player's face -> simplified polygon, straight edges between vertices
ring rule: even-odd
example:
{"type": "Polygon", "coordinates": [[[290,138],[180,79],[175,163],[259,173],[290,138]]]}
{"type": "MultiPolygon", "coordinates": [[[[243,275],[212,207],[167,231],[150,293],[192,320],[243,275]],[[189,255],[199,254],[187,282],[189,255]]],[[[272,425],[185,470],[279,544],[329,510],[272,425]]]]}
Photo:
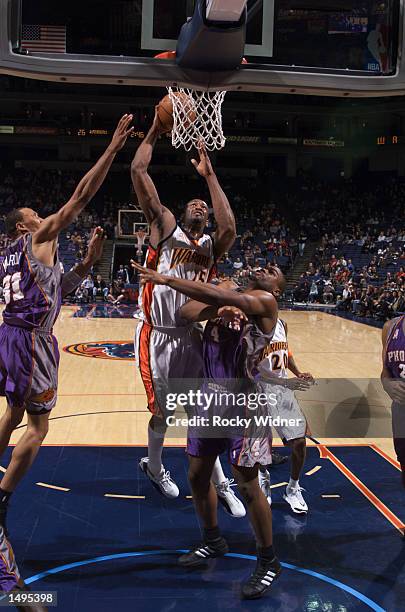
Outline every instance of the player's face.
{"type": "Polygon", "coordinates": [[[257,287],[270,293],[278,300],[284,292],[285,284],[285,278],[281,270],[276,266],[272,266],[266,269],[260,268],[255,270],[252,274],[257,287]]]}
{"type": "Polygon", "coordinates": [[[191,201],[187,204],[184,218],[184,222],[186,225],[199,223],[204,227],[206,226],[209,216],[209,212],[207,204],[204,201],[197,199],[191,201]]]}
{"type": "Polygon", "coordinates": [[[33,233],[37,231],[39,227],[43,220],[38,214],[37,212],[29,208],[25,208],[21,210],[22,220],[16,224],[17,230],[21,233],[33,233]]]}

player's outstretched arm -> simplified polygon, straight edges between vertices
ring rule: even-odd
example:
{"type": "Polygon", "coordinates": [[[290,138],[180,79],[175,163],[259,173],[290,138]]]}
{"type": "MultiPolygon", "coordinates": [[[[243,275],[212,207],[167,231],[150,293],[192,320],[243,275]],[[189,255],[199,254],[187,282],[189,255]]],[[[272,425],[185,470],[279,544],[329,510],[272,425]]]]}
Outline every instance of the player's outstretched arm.
{"type": "Polygon", "coordinates": [[[224,306],[234,306],[247,315],[253,315],[268,318],[277,318],[278,307],[275,297],[266,291],[256,290],[250,293],[238,293],[232,290],[226,289],[210,284],[180,279],[161,274],[153,270],[142,267],[131,259],[131,264],[138,272],[143,284],[150,283],[164,285],[168,286],[196,301],[220,308],[224,306]]]}
{"type": "Polygon", "coordinates": [[[105,238],[104,231],[101,227],[96,227],[93,232],[88,245],[88,250],[86,256],[81,263],[77,264],[74,269],[64,275],[62,281],[62,298],[74,291],[89,272],[94,265],[102,256],[105,238]]]}
{"type": "Polygon", "coordinates": [[[218,314],[218,309],[214,306],[210,306],[204,303],[193,300],[190,300],[180,309],[179,314],[180,319],[188,323],[193,323],[207,321],[211,319],[216,318],[218,314]]]}
{"type": "MultiPolygon", "coordinates": [[[[209,306],[202,302],[198,302],[194,300],[189,300],[180,308],[179,315],[182,320],[190,323],[207,321],[208,320],[219,317],[225,322],[235,329],[239,329],[242,322],[247,320],[247,318],[243,312],[232,306],[227,306],[219,308],[214,306],[209,306]]],[[[235,289],[239,286],[231,280],[225,280],[219,284],[222,288],[235,289]]]]}
{"type": "Polygon", "coordinates": [[[130,125],[132,119],[132,115],[124,115],[120,120],[114,134],[111,142],[102,156],[86,175],[82,179],[78,185],[69,201],[56,213],[46,218],[41,224],[39,229],[33,236],[33,247],[34,245],[52,241],[58,236],[59,232],[69,226],[78,216],[95,195],[103,183],[112,164],[117,153],[122,149],[133,129],[130,125]]]}
{"type": "Polygon", "coordinates": [[[138,200],[147,221],[151,225],[150,236],[150,242],[152,246],[156,246],[167,236],[172,232],[176,225],[176,221],[174,216],[166,207],[161,204],[159,196],[154,183],[148,172],[148,169],[151,162],[153,151],[158,138],[162,132],[162,128],[159,120],[157,106],[156,108],[154,121],[151,128],[142,143],[138,148],[131,165],[131,177],[138,200]]]}
{"type": "Polygon", "coordinates": [[[217,225],[214,241],[215,249],[215,256],[218,258],[230,250],[233,245],[236,238],[236,224],[234,215],[228,199],[221,186],[215,173],[203,142],[201,142],[198,149],[199,157],[199,161],[192,159],[191,161],[198,173],[206,179],[209,190],[215,218],[217,225]]]}

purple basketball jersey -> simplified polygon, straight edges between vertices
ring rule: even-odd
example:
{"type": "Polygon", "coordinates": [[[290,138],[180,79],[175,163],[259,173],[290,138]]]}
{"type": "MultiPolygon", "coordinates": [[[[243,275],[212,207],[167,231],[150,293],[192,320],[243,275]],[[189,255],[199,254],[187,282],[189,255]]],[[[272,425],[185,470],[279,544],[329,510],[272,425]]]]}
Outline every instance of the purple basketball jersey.
{"type": "Polygon", "coordinates": [[[3,296],[7,305],[2,315],[4,322],[11,326],[19,327],[30,330],[38,328],[51,331],[60,311],[61,303],[61,291],[62,269],[58,257],[54,266],[46,266],[37,260],[32,252],[32,236],[28,234],[15,241],[7,248],[0,263],[0,282],[3,287],[3,296]]]}
{"type": "Polygon", "coordinates": [[[243,355],[243,346],[242,342],[243,334],[243,330],[233,330],[220,323],[218,319],[207,322],[204,332],[203,342],[204,376],[205,380],[217,381],[228,379],[234,379],[241,375],[241,366],[243,355]]]}
{"type": "Polygon", "coordinates": [[[386,366],[392,377],[405,380],[405,335],[404,330],[405,314],[399,318],[399,319],[393,326],[389,333],[387,344],[386,346],[385,361],[386,366]]]}
{"type": "Polygon", "coordinates": [[[262,332],[254,320],[250,320],[242,325],[240,330],[233,330],[216,320],[208,322],[205,328],[203,339],[204,378],[211,380],[246,378],[254,381],[263,350],[272,340],[273,332],[266,334],[262,332]]]}

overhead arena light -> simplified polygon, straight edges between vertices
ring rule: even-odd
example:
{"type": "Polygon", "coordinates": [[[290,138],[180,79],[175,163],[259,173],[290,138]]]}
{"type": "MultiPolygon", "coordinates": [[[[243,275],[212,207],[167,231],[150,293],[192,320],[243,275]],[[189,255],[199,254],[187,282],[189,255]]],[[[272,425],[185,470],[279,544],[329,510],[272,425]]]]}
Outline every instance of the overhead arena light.
{"type": "Polygon", "coordinates": [[[242,14],[245,9],[247,4],[247,0],[207,0],[206,18],[208,21],[225,22],[237,22],[241,19],[242,14]]]}

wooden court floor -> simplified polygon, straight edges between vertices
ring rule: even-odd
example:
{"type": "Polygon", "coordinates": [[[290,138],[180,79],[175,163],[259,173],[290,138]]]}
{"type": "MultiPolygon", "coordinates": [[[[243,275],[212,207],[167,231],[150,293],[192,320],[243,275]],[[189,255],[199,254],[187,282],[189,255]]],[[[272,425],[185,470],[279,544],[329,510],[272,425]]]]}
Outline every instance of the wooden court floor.
{"type": "MultiPolygon", "coordinates": [[[[301,405],[310,422],[313,435],[323,443],[374,443],[394,457],[390,434],[390,417],[389,400],[382,390],[379,380],[381,368],[381,330],[321,312],[283,311],[281,317],[288,322],[290,347],[301,370],[311,372],[318,381],[317,385],[305,393],[298,394],[301,405]]],[[[149,419],[142,382],[133,362],[126,360],[115,360],[83,357],[65,352],[62,347],[78,343],[133,341],[137,319],[73,318],[76,307],[64,307],[55,329],[61,351],[58,405],[53,412],[46,444],[59,445],[142,445],[146,443],[147,423],[149,419]]],[[[5,409],[5,399],[0,397],[0,410],[5,409]]],[[[175,439],[168,444],[183,444],[183,439],[175,439]]],[[[20,432],[13,434],[12,444],[18,440],[20,432]]]]}

